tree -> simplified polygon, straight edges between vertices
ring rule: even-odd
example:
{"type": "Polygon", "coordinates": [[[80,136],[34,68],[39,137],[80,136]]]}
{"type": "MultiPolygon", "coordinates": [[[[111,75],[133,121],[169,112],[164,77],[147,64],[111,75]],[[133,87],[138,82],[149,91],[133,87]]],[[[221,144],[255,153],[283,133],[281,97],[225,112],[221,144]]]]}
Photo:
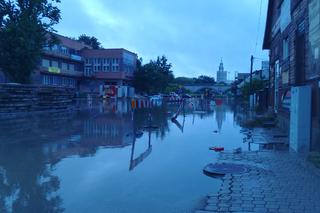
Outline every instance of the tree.
{"type": "Polygon", "coordinates": [[[60,11],[55,4],[60,2],[60,0],[13,0],[9,1],[5,0],[0,0],[0,67],[10,81],[18,83],[29,83],[31,74],[38,67],[41,57],[43,47],[55,39],[53,33],[55,31],[52,27],[60,21],[60,11]]]}
{"type": "Polygon", "coordinates": [[[148,64],[142,65],[142,59],[138,60],[137,65],[137,70],[135,74],[134,87],[135,85],[136,90],[140,92],[153,93],[165,92],[166,89],[169,85],[174,79],[174,77],[173,73],[171,69],[172,65],[170,64],[165,56],[161,56],[163,57],[159,57],[155,60],[151,60],[148,64]]]}
{"type": "MultiPolygon", "coordinates": [[[[252,93],[257,92],[265,88],[265,84],[263,80],[255,79],[253,79],[252,84],[252,93]]],[[[250,83],[246,82],[242,88],[241,89],[242,94],[245,98],[249,97],[250,93],[250,83]]]]}
{"type": "Polygon", "coordinates": [[[203,75],[199,76],[196,80],[195,78],[195,83],[198,84],[213,84],[215,83],[215,79],[212,77],[207,76],[203,75]]]}
{"type": "Polygon", "coordinates": [[[88,36],[85,34],[81,35],[80,35],[78,39],[78,41],[82,41],[83,42],[87,45],[91,46],[94,49],[101,49],[102,47],[101,48],[101,43],[99,42],[97,38],[92,36],[93,37],[88,36]]]}

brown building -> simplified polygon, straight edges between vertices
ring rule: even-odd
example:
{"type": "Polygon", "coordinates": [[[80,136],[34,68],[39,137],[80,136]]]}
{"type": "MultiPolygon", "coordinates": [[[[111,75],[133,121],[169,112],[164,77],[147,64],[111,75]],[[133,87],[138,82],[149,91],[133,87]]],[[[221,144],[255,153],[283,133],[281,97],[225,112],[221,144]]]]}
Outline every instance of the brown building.
{"type": "Polygon", "coordinates": [[[51,47],[45,47],[42,59],[39,68],[32,77],[34,83],[38,84],[58,86],[65,87],[70,87],[79,89],[80,83],[83,77],[84,73],[84,66],[83,62],[84,60],[81,54],[81,49],[91,49],[91,47],[75,40],[60,35],[56,35],[60,42],[60,43],[51,47]]]}
{"type": "Polygon", "coordinates": [[[285,129],[289,129],[290,115],[290,109],[291,95],[290,91],[292,87],[304,86],[308,85],[312,87],[311,132],[311,150],[315,150],[320,148],[319,138],[320,114],[320,92],[319,88],[320,74],[320,60],[319,56],[320,40],[320,0],[269,0],[267,22],[264,41],[263,48],[270,50],[270,96],[269,101],[274,110],[278,115],[280,123],[285,129]]]}
{"type": "Polygon", "coordinates": [[[87,49],[83,49],[81,54],[84,59],[84,80],[82,84],[80,89],[83,91],[99,91],[99,85],[106,85],[127,86],[131,86],[136,68],[137,55],[131,52],[124,49],[99,49],[95,50],[87,49]]]}
{"type": "MultiPolygon", "coordinates": [[[[56,35],[60,42],[59,44],[54,45],[51,47],[45,47],[44,52],[39,67],[31,77],[34,84],[50,85],[60,87],[68,87],[77,89],[79,92],[90,93],[98,93],[101,85],[131,86],[136,66],[137,55],[124,49],[101,49],[95,50],[81,42],[76,40],[59,35],[56,35]]],[[[0,82],[6,82],[6,79],[0,71],[0,82]]]]}

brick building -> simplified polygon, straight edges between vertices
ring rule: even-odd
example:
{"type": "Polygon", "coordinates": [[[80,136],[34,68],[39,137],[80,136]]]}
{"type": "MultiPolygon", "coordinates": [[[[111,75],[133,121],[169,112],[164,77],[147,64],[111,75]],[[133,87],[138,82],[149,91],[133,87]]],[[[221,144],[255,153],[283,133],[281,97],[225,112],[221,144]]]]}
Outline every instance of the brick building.
{"type": "MultiPolygon", "coordinates": [[[[136,68],[137,55],[124,49],[101,49],[95,50],[81,42],[60,35],[56,35],[60,42],[52,47],[45,47],[44,49],[42,58],[38,68],[31,77],[32,83],[37,84],[50,85],[60,87],[76,88],[79,92],[90,93],[98,93],[100,85],[131,86],[136,68]]],[[[0,71],[0,82],[7,82],[7,81],[3,74],[0,71]]]]}
{"type": "Polygon", "coordinates": [[[270,96],[269,101],[274,110],[278,115],[280,123],[284,128],[288,129],[290,118],[290,96],[291,98],[290,90],[292,87],[308,85],[312,86],[312,110],[311,150],[319,149],[320,145],[319,141],[320,107],[320,92],[319,88],[320,72],[320,61],[319,57],[320,39],[320,0],[269,0],[266,29],[263,48],[270,50],[270,96]]]}
{"type": "Polygon", "coordinates": [[[84,79],[81,85],[80,90],[85,91],[92,90],[96,92],[101,84],[113,85],[122,86],[131,86],[134,76],[135,68],[136,70],[137,55],[131,52],[124,49],[101,49],[95,50],[87,49],[83,49],[82,54],[84,58],[84,79]]]}
{"type": "Polygon", "coordinates": [[[56,35],[60,42],[59,44],[54,45],[51,47],[45,47],[39,68],[32,76],[32,82],[36,84],[51,85],[62,87],[69,87],[78,89],[81,81],[83,77],[84,66],[83,61],[84,60],[81,54],[81,49],[91,49],[91,47],[77,41],[60,35],[56,35]]]}

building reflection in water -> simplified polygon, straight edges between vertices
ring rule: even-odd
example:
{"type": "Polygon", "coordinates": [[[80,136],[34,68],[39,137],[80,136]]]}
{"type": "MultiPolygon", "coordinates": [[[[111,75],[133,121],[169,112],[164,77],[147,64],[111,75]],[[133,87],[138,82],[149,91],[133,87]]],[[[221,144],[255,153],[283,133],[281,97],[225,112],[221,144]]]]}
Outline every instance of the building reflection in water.
{"type": "Polygon", "coordinates": [[[217,123],[218,131],[221,132],[222,130],[223,124],[226,120],[226,114],[227,112],[226,105],[220,105],[222,106],[217,106],[215,111],[215,118],[217,123]]]}
{"type": "Polygon", "coordinates": [[[102,148],[121,148],[132,145],[132,157],[130,160],[130,168],[132,169],[137,166],[150,154],[152,149],[151,140],[151,135],[157,137],[164,138],[169,130],[168,123],[167,107],[159,107],[151,109],[140,109],[133,112],[128,102],[122,101],[114,102],[110,101],[96,107],[92,107],[71,112],[60,112],[43,115],[34,115],[24,117],[0,120],[0,208],[0,212],[63,212],[62,203],[61,198],[57,195],[60,185],[59,177],[53,175],[56,164],[63,159],[73,156],[86,157],[95,155],[97,151],[102,148]],[[134,159],[134,147],[136,138],[135,131],[142,129],[147,123],[149,114],[151,114],[153,125],[160,126],[156,131],[148,132],[149,142],[146,152],[134,159]]]}

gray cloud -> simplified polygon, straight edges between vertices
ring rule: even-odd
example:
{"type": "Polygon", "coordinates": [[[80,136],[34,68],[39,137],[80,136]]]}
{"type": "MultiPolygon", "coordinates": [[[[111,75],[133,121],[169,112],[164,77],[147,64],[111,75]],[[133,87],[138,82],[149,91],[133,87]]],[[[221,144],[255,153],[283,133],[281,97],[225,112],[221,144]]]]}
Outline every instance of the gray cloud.
{"type": "MultiPolygon", "coordinates": [[[[231,78],[234,71],[243,72],[249,72],[250,55],[254,54],[260,58],[267,58],[267,53],[261,51],[266,12],[267,1],[263,0],[262,16],[258,39],[258,47],[255,48],[258,26],[260,0],[202,0],[196,1],[174,0],[163,0],[159,1],[153,0],[120,0],[116,1],[108,0],[64,0],[61,5],[63,19],[57,27],[59,33],[75,37],[83,33],[97,36],[105,48],[122,47],[137,53],[147,61],[159,55],[166,55],[173,65],[175,76],[197,76],[202,74],[215,76],[221,56],[224,60],[226,69],[231,71],[231,78]]],[[[255,68],[260,68],[260,62],[257,60],[255,68]]]]}

